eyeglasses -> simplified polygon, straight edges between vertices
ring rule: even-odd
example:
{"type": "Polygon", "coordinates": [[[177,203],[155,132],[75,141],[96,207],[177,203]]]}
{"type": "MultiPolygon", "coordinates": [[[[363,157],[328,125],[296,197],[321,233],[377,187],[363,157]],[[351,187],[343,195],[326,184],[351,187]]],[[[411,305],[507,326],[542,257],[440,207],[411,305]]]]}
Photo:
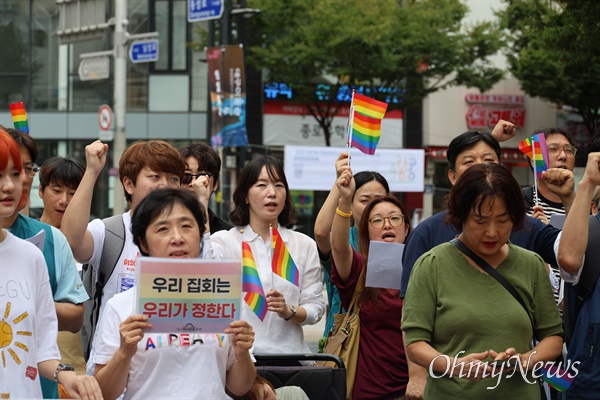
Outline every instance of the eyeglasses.
{"type": "Polygon", "coordinates": [[[33,162],[29,162],[29,163],[24,164],[23,168],[26,174],[30,177],[34,177],[36,174],[40,169],[40,167],[34,163],[33,162]]]}
{"type": "Polygon", "coordinates": [[[569,145],[565,145],[561,147],[560,145],[549,145],[548,147],[547,145],[548,153],[553,156],[557,156],[560,155],[561,151],[564,151],[566,156],[569,157],[573,157],[576,155],[577,149],[573,146],[569,145]]]}
{"type": "Polygon", "coordinates": [[[395,214],[388,217],[374,217],[368,220],[371,226],[376,229],[380,229],[384,227],[386,219],[392,227],[398,227],[403,225],[405,221],[405,216],[401,214],[395,214]]]}
{"type": "Polygon", "coordinates": [[[181,182],[183,184],[190,184],[191,182],[199,177],[204,176],[208,176],[206,177],[210,178],[214,176],[214,174],[206,172],[201,172],[197,174],[185,173],[181,182]]]}

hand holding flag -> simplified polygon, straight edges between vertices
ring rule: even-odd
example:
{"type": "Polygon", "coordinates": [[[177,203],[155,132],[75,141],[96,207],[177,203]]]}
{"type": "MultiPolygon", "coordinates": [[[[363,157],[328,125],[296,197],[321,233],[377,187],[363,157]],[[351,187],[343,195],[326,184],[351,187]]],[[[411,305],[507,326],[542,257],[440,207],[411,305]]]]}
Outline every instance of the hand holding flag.
{"type": "Polygon", "coordinates": [[[537,179],[541,178],[542,172],[547,170],[548,160],[548,151],[545,139],[545,135],[543,133],[539,133],[529,138],[525,139],[519,143],[519,150],[529,157],[533,161],[536,178],[537,179]]]}

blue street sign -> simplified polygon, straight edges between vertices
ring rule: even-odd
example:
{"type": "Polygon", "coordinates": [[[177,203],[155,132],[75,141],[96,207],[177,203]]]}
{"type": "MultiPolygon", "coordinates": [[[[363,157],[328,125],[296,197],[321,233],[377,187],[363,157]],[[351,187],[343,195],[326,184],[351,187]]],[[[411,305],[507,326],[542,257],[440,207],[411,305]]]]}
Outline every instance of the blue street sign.
{"type": "Polygon", "coordinates": [[[158,61],[159,57],[159,43],[158,39],[150,39],[146,40],[142,40],[133,42],[130,46],[129,53],[129,57],[132,63],[153,62],[158,61]]]}
{"type": "Polygon", "coordinates": [[[188,22],[193,22],[202,21],[221,18],[223,13],[224,7],[224,0],[188,0],[188,22]]]}

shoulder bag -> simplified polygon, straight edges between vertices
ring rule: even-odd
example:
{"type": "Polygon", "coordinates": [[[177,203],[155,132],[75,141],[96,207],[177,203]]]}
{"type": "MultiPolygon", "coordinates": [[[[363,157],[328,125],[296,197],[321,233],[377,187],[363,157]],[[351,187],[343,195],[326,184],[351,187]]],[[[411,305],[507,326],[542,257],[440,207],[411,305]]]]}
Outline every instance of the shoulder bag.
{"type": "MultiPolygon", "coordinates": [[[[328,334],[326,343],[323,352],[336,355],[341,358],[344,362],[346,370],[346,399],[352,399],[353,390],[356,374],[358,359],[360,335],[360,319],[359,317],[360,307],[357,303],[359,288],[364,286],[362,280],[365,271],[364,267],[358,279],[358,280],[350,305],[346,313],[336,313],[334,316],[334,323],[332,328],[328,334]]],[[[319,361],[316,365],[336,367],[333,362],[325,362],[319,361]]]]}

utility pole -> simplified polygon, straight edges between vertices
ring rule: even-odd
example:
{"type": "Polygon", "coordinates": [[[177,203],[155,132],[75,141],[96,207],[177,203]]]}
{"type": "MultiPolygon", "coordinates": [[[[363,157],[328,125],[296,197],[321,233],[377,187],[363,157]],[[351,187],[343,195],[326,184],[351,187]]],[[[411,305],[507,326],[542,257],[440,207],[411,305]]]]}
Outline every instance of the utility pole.
{"type": "MultiPolygon", "coordinates": [[[[115,118],[115,132],[113,146],[113,166],[115,170],[118,170],[120,159],[126,147],[126,129],[125,125],[126,117],[126,104],[127,70],[128,55],[127,48],[127,27],[128,23],[127,16],[127,0],[115,0],[115,27],[113,39],[114,53],[114,90],[113,107],[115,118]]],[[[114,202],[113,215],[122,214],[125,210],[124,191],[117,175],[114,185],[114,202]]]]}

